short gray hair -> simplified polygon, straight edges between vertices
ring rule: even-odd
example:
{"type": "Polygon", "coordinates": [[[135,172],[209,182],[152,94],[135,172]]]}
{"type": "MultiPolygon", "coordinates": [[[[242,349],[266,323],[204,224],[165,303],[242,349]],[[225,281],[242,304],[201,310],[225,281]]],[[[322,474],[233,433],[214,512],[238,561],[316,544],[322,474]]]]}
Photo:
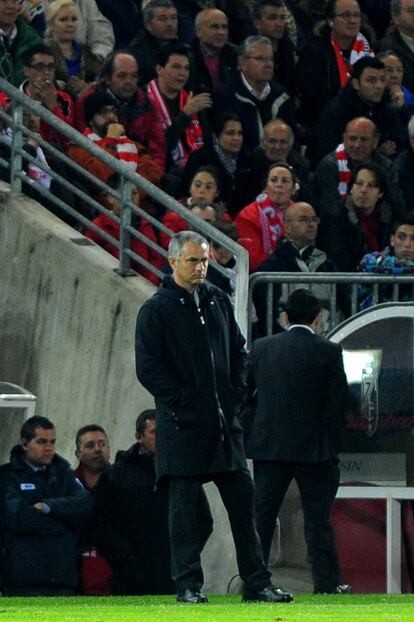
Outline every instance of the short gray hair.
{"type": "Polygon", "coordinates": [[[188,231],[182,231],[174,235],[171,239],[169,243],[168,250],[168,256],[174,258],[172,259],[178,260],[181,254],[183,246],[187,243],[191,242],[199,246],[205,245],[209,246],[209,243],[205,237],[193,231],[186,230],[188,231]]]}
{"type": "Polygon", "coordinates": [[[158,8],[175,8],[175,6],[171,0],[150,0],[145,6],[142,10],[143,23],[146,24],[151,21],[154,17],[154,10],[158,8]]]}
{"type": "Polygon", "coordinates": [[[239,57],[244,58],[249,57],[252,48],[260,45],[265,46],[269,46],[273,50],[272,44],[271,40],[267,37],[258,35],[254,35],[246,38],[241,44],[239,50],[239,57]]]}
{"type": "Polygon", "coordinates": [[[390,7],[390,11],[392,16],[400,14],[402,9],[402,4],[401,0],[391,0],[390,7]]]}

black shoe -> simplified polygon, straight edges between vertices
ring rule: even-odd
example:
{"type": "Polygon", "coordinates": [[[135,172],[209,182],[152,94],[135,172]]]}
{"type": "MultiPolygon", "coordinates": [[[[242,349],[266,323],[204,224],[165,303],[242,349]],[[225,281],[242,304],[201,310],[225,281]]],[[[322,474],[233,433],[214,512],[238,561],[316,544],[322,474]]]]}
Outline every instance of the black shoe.
{"type": "Polygon", "coordinates": [[[352,592],[352,586],[349,584],[339,584],[341,585],[337,585],[334,589],[328,590],[315,590],[314,594],[348,594],[352,592]]]}
{"type": "Polygon", "coordinates": [[[278,587],[272,586],[274,585],[270,585],[258,591],[251,591],[247,589],[245,590],[242,598],[242,602],[256,602],[279,603],[288,603],[293,601],[293,595],[289,593],[278,587]]]}
{"type": "Polygon", "coordinates": [[[189,589],[185,589],[184,591],[179,591],[177,594],[177,602],[188,603],[190,604],[207,603],[208,601],[207,597],[200,592],[189,589]]]}

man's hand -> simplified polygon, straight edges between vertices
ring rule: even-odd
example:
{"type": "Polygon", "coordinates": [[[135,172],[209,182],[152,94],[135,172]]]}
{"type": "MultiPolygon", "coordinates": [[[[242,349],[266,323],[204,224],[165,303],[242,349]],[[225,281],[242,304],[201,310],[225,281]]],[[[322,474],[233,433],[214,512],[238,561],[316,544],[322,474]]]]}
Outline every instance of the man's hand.
{"type": "Polygon", "coordinates": [[[398,85],[394,86],[389,89],[390,97],[391,101],[390,102],[391,106],[398,109],[402,107],[404,104],[404,94],[402,90],[398,85]]]}
{"type": "Polygon", "coordinates": [[[53,111],[57,104],[57,95],[55,86],[53,81],[47,79],[41,78],[35,85],[36,89],[39,94],[39,100],[49,111],[53,111]]]}
{"type": "Polygon", "coordinates": [[[33,505],[33,507],[36,509],[44,513],[47,513],[47,511],[44,503],[42,502],[38,502],[33,505]]]}
{"type": "Polygon", "coordinates": [[[196,114],[202,110],[207,108],[211,108],[212,102],[211,94],[206,92],[195,95],[190,94],[184,107],[183,112],[189,116],[196,114]]]}
{"type": "Polygon", "coordinates": [[[114,138],[118,138],[123,137],[126,135],[125,130],[123,125],[119,123],[112,123],[108,125],[107,132],[107,137],[114,138]]]}

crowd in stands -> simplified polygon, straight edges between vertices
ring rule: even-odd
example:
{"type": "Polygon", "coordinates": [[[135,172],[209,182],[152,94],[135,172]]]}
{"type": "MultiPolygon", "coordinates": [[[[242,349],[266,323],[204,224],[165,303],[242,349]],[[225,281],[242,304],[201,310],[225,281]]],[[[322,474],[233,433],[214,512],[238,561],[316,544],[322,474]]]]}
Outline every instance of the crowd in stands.
{"type": "MultiPolygon", "coordinates": [[[[314,249],[321,251],[335,271],[361,271],[365,254],[394,254],[391,234],[413,209],[414,131],[414,0],[174,0],[124,0],[121,5],[113,0],[0,0],[1,75],[106,151],[189,208],[196,216],[214,223],[249,251],[250,272],[266,270],[286,241],[293,245],[299,271],[303,260],[309,268],[314,249]],[[297,247],[286,224],[290,208],[299,202],[306,202],[318,217],[317,236],[302,249],[297,247]]],[[[87,216],[92,225],[83,229],[89,237],[115,255],[119,251],[98,233],[100,229],[119,240],[119,222],[82,204],[33,164],[25,173],[87,216]]],[[[39,135],[114,189],[120,184],[109,167],[46,124],[30,119],[39,135]]],[[[139,190],[134,199],[145,214],[133,222],[139,232],[166,249],[169,237],[144,218],[146,212],[175,232],[188,228],[186,221],[139,190]]],[[[65,173],[74,186],[84,189],[116,217],[121,207],[106,200],[101,191],[67,169],[65,173]]],[[[165,263],[163,256],[137,239],[131,249],[159,270],[165,263]]],[[[53,169],[54,161],[31,139],[24,148],[53,169]]],[[[156,285],[159,277],[141,266],[132,266],[156,285]]],[[[73,225],[71,218],[41,197],[46,206],[73,225]]],[[[4,126],[2,151],[7,150],[11,129],[4,126]]],[[[32,184],[26,190],[39,198],[32,184]]],[[[2,98],[2,108],[8,108],[7,98],[2,98]]]]}

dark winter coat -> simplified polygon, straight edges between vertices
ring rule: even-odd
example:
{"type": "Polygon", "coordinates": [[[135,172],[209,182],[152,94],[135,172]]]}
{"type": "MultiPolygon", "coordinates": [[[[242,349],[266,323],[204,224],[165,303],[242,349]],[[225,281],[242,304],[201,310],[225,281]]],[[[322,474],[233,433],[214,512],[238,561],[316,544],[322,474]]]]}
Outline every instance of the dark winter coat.
{"type": "Polygon", "coordinates": [[[144,304],[138,315],[136,337],[136,363],[138,379],[155,398],[157,410],[157,476],[204,476],[208,479],[210,474],[245,468],[245,459],[238,416],[245,393],[246,355],[243,338],[234,317],[229,297],[214,286],[203,284],[198,289],[200,300],[198,308],[193,297],[184,289],[176,285],[172,277],[166,277],[154,296],[144,304]]]}
{"type": "Polygon", "coordinates": [[[269,82],[271,89],[269,95],[263,100],[259,100],[247,89],[242,80],[241,73],[237,72],[215,95],[213,111],[215,115],[231,112],[236,113],[242,122],[244,135],[244,146],[251,151],[259,146],[263,131],[263,127],[268,121],[279,118],[286,122],[295,132],[296,128],[292,101],[285,89],[278,83],[274,81],[269,82]]]}
{"type": "Polygon", "coordinates": [[[40,594],[56,593],[63,591],[74,592],[78,584],[77,561],[77,530],[88,522],[91,510],[91,498],[71,469],[68,462],[56,454],[51,465],[44,471],[33,471],[23,460],[23,449],[17,445],[11,452],[11,462],[0,467],[0,516],[4,555],[5,593],[14,594],[23,593],[32,590],[40,594]],[[50,507],[50,513],[44,513],[31,506],[42,501],[50,507]]]}

